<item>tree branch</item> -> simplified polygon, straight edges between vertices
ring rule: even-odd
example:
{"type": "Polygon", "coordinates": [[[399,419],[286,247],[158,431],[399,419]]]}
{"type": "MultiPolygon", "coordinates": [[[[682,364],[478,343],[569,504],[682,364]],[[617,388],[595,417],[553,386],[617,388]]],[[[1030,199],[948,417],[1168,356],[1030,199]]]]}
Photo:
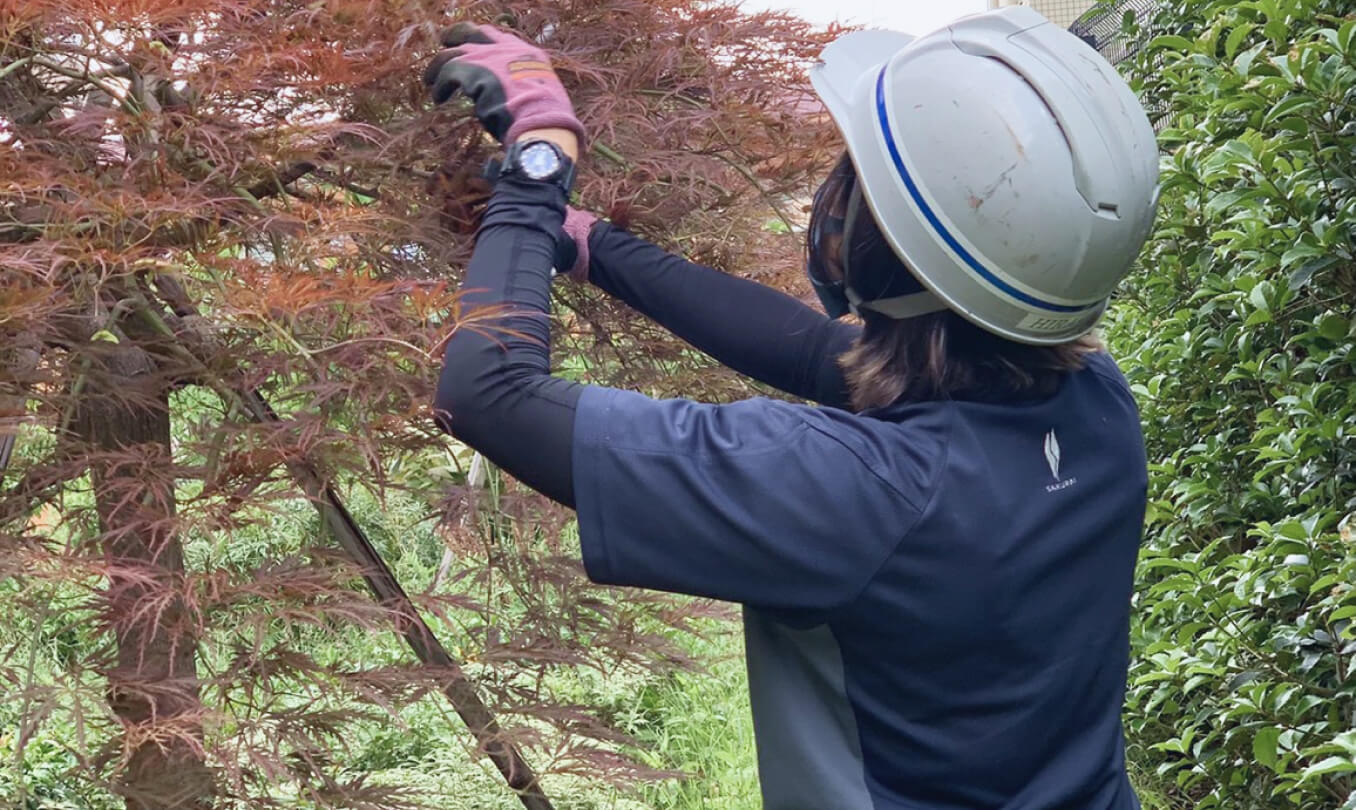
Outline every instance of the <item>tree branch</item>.
{"type": "Polygon", "coordinates": [[[298,161],[279,171],[274,172],[245,189],[251,198],[257,200],[278,194],[288,185],[317,170],[318,165],[310,161],[298,161]]]}
{"type": "MultiPolygon", "coordinates": [[[[125,108],[129,112],[137,112],[128,105],[127,97],[102,80],[106,78],[130,75],[130,70],[126,65],[93,72],[77,70],[33,56],[30,64],[43,68],[81,83],[94,86],[125,108]]],[[[73,92],[73,88],[69,85],[61,90],[63,96],[73,92]]],[[[81,85],[77,85],[74,89],[78,89],[81,85]]]]}
{"type": "MultiPolygon", "coordinates": [[[[518,796],[526,810],[552,810],[552,805],[542,790],[535,772],[512,743],[506,740],[495,717],[461,667],[433,633],[402,586],[316,465],[304,456],[285,461],[287,469],[344,551],[357,563],[368,586],[379,602],[397,616],[397,627],[419,659],[430,668],[444,672],[443,691],[480,746],[518,796]]],[[[156,308],[142,297],[134,303],[135,310],[155,331],[174,342],[170,344],[174,352],[201,369],[202,378],[223,398],[233,403],[259,423],[277,424],[283,422],[261,394],[247,387],[238,387],[214,375],[196,352],[181,343],[187,336],[200,350],[212,345],[210,336],[187,325],[187,320],[198,316],[195,308],[180,285],[172,281],[156,285],[162,295],[168,295],[171,308],[185,320],[184,329],[176,331],[156,308]]]]}
{"type": "Polygon", "coordinates": [[[7,470],[16,438],[15,433],[7,433],[0,437],[0,482],[4,480],[4,475],[7,470]]]}

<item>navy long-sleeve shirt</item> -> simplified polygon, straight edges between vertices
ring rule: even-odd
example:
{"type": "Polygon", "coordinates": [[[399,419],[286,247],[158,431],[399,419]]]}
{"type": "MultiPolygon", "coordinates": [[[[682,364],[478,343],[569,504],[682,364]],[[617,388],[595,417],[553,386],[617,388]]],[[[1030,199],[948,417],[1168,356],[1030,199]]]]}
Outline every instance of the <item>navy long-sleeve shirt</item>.
{"type": "MultiPolygon", "coordinates": [[[[744,604],[750,686],[765,810],[1137,810],[1126,774],[1120,714],[1128,665],[1130,599],[1148,482],[1137,411],[1124,379],[1108,356],[1096,355],[1047,399],[1009,403],[913,402],[861,414],[759,398],[726,405],[664,400],[549,377],[547,308],[555,239],[565,216],[565,196],[551,185],[505,180],[492,197],[464,287],[482,328],[463,327],[448,344],[437,401],[441,424],[524,482],[577,509],[584,567],[595,581],[707,596],[744,604]]],[[[856,334],[776,292],[688,264],[605,225],[590,240],[595,281],[727,364],[799,396],[845,406],[847,389],[835,361],[856,334]]]]}

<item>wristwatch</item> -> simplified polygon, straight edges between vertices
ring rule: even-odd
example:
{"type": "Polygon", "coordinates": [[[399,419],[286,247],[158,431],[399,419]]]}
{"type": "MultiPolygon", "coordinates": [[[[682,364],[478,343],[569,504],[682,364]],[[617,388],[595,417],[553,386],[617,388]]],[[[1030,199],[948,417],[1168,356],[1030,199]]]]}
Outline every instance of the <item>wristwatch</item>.
{"type": "Polygon", "coordinates": [[[575,177],[575,164],[556,143],[546,140],[517,141],[508,147],[499,172],[500,177],[519,176],[535,181],[554,183],[562,188],[568,197],[571,191],[575,177]]]}

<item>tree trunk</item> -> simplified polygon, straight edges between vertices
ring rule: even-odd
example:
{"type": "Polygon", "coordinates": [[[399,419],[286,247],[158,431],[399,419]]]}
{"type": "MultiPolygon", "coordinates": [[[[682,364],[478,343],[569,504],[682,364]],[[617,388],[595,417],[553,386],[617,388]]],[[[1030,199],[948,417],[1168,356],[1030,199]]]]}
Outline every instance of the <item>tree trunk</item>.
{"type": "Polygon", "coordinates": [[[110,570],[103,598],[104,619],[114,634],[116,655],[106,673],[110,706],[123,726],[123,764],[116,784],[129,810],[161,810],[211,807],[214,781],[203,756],[201,706],[195,661],[198,631],[182,597],[184,561],[175,523],[174,476],[170,448],[169,385],[148,354],[134,346],[111,347],[88,370],[74,428],[88,444],[100,526],[100,550],[110,570]]]}

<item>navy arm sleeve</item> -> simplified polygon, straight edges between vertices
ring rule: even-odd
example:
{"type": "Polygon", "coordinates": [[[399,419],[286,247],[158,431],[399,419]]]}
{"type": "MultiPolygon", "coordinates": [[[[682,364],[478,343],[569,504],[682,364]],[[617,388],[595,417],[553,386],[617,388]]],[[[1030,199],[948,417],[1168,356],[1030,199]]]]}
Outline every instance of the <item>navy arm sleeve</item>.
{"type": "Polygon", "coordinates": [[[566,506],[574,506],[571,453],[575,408],[583,386],[549,375],[549,335],[548,308],[556,235],[566,213],[564,192],[554,185],[505,179],[497,184],[477,235],[476,246],[462,286],[463,320],[447,343],[434,406],[438,425],[526,484],[566,506]]]}
{"type": "Polygon", "coordinates": [[[778,290],[684,260],[624,231],[601,222],[593,227],[589,240],[590,281],[728,367],[792,395],[832,407],[850,409],[848,386],[836,359],[853,345],[860,328],[828,317],[778,290]]]}

